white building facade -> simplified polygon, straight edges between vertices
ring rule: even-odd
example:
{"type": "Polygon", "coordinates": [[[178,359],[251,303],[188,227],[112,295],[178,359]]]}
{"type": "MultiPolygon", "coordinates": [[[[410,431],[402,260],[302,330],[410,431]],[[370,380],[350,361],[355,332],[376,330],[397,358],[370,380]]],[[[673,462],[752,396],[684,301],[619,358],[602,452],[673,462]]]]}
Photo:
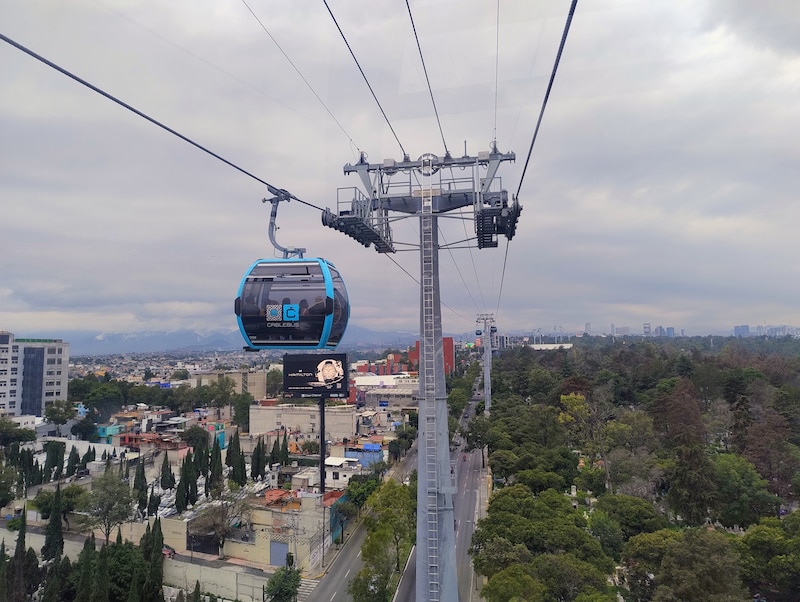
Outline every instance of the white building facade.
{"type": "Polygon", "coordinates": [[[16,339],[14,334],[6,331],[0,331],[0,414],[11,416],[24,415],[43,416],[45,407],[51,404],[57,399],[67,400],[68,391],[69,344],[59,339],[16,339]]]}

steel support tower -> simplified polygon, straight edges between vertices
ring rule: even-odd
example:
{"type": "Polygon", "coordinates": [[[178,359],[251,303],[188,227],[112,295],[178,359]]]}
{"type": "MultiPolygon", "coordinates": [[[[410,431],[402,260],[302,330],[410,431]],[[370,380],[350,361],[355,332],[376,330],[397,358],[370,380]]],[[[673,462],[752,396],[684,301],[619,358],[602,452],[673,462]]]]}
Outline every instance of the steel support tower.
{"type": "Polygon", "coordinates": [[[420,283],[420,385],[419,399],[416,588],[416,602],[458,602],[458,597],[453,508],[453,496],[456,490],[450,470],[449,439],[442,339],[441,307],[439,283],[439,215],[457,209],[472,208],[476,238],[468,241],[479,248],[496,247],[499,234],[513,238],[521,208],[516,199],[510,202],[496,175],[500,162],[514,160],[514,153],[499,153],[496,147],[475,157],[439,157],[427,153],[414,162],[406,156],[402,161],[387,160],[378,164],[369,164],[363,154],[357,164],[344,166],[344,174],[356,173],[361,179],[362,189],[339,189],[336,212],[327,209],[322,213],[323,224],[347,234],[365,246],[373,245],[379,253],[395,253],[389,214],[393,212],[419,217],[420,283]]]}
{"type": "Polygon", "coordinates": [[[476,323],[483,323],[482,334],[481,340],[484,350],[484,358],[483,362],[484,374],[484,404],[485,402],[484,415],[489,416],[491,408],[491,375],[492,353],[492,339],[496,332],[494,314],[477,314],[476,323]]]}

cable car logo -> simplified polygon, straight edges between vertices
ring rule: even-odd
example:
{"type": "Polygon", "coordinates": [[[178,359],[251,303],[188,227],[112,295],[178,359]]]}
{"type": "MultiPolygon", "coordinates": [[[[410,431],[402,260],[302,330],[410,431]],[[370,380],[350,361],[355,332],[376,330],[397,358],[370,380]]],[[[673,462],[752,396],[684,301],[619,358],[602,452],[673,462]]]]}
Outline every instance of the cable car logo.
{"type": "Polygon", "coordinates": [[[299,321],[300,312],[299,308],[299,304],[271,304],[264,307],[265,308],[266,321],[271,322],[295,322],[299,321]]]}

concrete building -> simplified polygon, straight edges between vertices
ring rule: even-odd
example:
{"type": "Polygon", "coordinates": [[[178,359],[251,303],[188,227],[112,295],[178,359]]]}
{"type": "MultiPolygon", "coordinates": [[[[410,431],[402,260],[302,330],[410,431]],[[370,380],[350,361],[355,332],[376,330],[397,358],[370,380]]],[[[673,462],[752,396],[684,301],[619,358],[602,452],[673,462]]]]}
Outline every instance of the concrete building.
{"type": "MultiPolygon", "coordinates": [[[[249,393],[257,400],[267,398],[267,371],[262,371],[246,370],[242,369],[237,371],[221,371],[197,374],[190,376],[189,383],[192,387],[196,388],[200,386],[208,386],[224,378],[230,379],[233,383],[233,392],[237,394],[245,393],[249,393]]],[[[282,366],[276,365],[269,369],[282,369],[282,366]]]]}
{"type": "Polygon", "coordinates": [[[59,339],[16,339],[14,334],[6,331],[0,331],[0,413],[8,416],[26,414],[36,416],[43,416],[45,407],[51,404],[57,399],[67,400],[68,386],[69,344],[59,339]]]}
{"type": "MultiPolygon", "coordinates": [[[[325,487],[326,491],[346,489],[350,479],[354,475],[359,475],[363,473],[363,469],[357,459],[341,457],[326,457],[325,462],[325,487]]],[[[300,490],[307,492],[319,493],[320,476],[318,467],[305,467],[292,476],[292,490],[300,490]]]]}
{"type": "MultiPolygon", "coordinates": [[[[304,405],[288,404],[278,404],[274,405],[250,405],[250,430],[253,436],[284,428],[290,432],[299,432],[318,440],[320,420],[319,406],[315,404],[304,405]]],[[[344,438],[352,438],[356,432],[356,407],[351,405],[341,405],[337,406],[326,406],[325,421],[326,430],[325,439],[329,441],[338,441],[344,438]]]]}

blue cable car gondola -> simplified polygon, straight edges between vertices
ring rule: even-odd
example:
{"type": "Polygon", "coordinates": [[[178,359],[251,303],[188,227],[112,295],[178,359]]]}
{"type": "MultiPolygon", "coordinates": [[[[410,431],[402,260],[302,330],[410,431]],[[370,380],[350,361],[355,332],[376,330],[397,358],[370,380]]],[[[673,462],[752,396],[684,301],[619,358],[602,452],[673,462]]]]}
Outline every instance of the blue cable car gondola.
{"type": "Polygon", "coordinates": [[[344,283],[337,269],[327,260],[320,258],[300,259],[259,259],[251,265],[241,282],[235,304],[235,311],[240,330],[249,347],[255,349],[294,348],[331,349],[336,347],[344,333],[349,316],[349,303],[344,283]]]}
{"type": "Polygon", "coordinates": [[[241,334],[250,349],[333,349],[338,345],[345,331],[349,316],[349,302],[345,285],[339,272],[332,263],[322,258],[303,258],[304,249],[288,249],[279,245],[274,238],[277,205],[280,199],[271,199],[273,205],[269,227],[269,236],[272,244],[284,254],[283,258],[257,260],[249,268],[242,279],[234,305],[235,314],[241,334]]]}

